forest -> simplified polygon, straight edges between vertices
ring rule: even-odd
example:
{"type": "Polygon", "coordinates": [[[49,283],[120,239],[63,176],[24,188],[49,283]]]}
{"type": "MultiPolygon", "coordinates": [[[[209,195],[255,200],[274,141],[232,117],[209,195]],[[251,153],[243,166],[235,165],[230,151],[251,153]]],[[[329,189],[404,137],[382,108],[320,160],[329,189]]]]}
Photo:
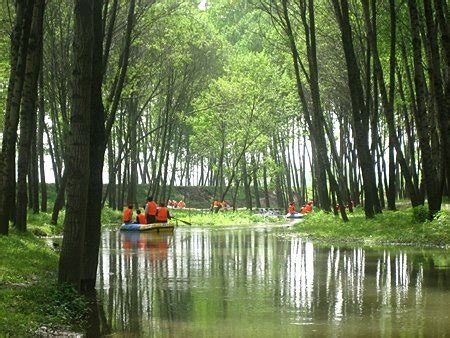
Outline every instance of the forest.
{"type": "Polygon", "coordinates": [[[176,187],[209,188],[207,210],[213,200],[226,201],[235,209],[286,208],[292,200],[299,206],[313,200],[317,208],[347,223],[354,208],[361,209],[367,221],[403,207],[419,208],[430,221],[441,214],[450,195],[450,18],[447,0],[201,0],[72,0],[5,0],[0,7],[0,235],[25,235],[30,214],[50,213],[52,225],[62,221],[63,233],[57,279],[60,284],[70,284],[79,292],[95,289],[102,227],[102,209],[122,210],[127,205],[142,206],[139,190],[161,202],[174,198],[176,187]]]}

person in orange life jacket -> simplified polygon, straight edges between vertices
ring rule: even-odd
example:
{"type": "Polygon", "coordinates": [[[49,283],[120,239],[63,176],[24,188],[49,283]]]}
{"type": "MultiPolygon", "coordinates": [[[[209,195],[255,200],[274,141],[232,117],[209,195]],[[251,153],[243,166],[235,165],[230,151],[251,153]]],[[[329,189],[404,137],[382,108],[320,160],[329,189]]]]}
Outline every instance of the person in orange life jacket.
{"type": "Polygon", "coordinates": [[[145,213],[147,220],[147,224],[155,223],[156,219],[157,205],[155,201],[153,201],[153,197],[151,196],[150,195],[147,199],[147,203],[145,207],[145,213]]]}
{"type": "Polygon", "coordinates": [[[166,223],[171,217],[168,209],[165,205],[164,203],[160,203],[158,209],[157,208],[156,221],[158,223],[166,223]]]}
{"type": "Polygon", "coordinates": [[[128,205],[128,207],[124,210],[123,215],[123,222],[126,223],[131,223],[132,221],[133,209],[132,211],[133,207],[132,205],[128,205]]]}
{"type": "Polygon", "coordinates": [[[313,210],[313,202],[311,201],[305,206],[306,212],[307,213],[312,212],[313,210]]]}
{"type": "Polygon", "coordinates": [[[140,209],[138,209],[137,212],[137,214],[135,223],[138,224],[147,224],[147,220],[145,214],[142,213],[140,209]]]}
{"type": "Polygon", "coordinates": [[[291,202],[288,207],[288,213],[291,214],[295,213],[295,203],[293,202],[291,202]]]}

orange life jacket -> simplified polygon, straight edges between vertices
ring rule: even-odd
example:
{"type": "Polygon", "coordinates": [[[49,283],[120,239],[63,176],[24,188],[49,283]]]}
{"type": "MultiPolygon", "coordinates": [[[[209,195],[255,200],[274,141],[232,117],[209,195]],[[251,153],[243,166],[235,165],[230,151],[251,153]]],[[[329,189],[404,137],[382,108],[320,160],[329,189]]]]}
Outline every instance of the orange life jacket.
{"type": "Polygon", "coordinates": [[[140,225],[141,224],[147,224],[146,217],[143,213],[138,214],[137,217],[140,225]]]}
{"type": "Polygon", "coordinates": [[[312,211],[313,210],[312,206],[308,204],[308,205],[305,206],[305,208],[308,213],[312,211]]]}
{"type": "Polygon", "coordinates": [[[123,215],[123,219],[124,223],[128,223],[132,222],[132,213],[133,213],[132,209],[126,208],[124,211],[123,215]]]}
{"type": "Polygon", "coordinates": [[[295,206],[293,205],[289,205],[288,209],[288,213],[293,214],[291,213],[295,213],[295,206]]]}
{"type": "Polygon", "coordinates": [[[157,210],[156,219],[157,221],[162,222],[166,222],[168,218],[168,209],[165,207],[159,207],[157,210]]]}
{"type": "Polygon", "coordinates": [[[157,205],[155,201],[151,201],[147,203],[147,211],[148,215],[155,216],[157,212],[157,205]]]}

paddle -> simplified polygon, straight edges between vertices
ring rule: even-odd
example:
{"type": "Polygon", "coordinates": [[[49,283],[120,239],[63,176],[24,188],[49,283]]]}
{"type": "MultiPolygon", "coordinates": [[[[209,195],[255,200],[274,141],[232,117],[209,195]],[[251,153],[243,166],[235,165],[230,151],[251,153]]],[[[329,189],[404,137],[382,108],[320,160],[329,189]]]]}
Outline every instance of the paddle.
{"type": "Polygon", "coordinates": [[[173,217],[171,218],[181,222],[191,226],[193,224],[191,223],[177,218],[173,217]]]}

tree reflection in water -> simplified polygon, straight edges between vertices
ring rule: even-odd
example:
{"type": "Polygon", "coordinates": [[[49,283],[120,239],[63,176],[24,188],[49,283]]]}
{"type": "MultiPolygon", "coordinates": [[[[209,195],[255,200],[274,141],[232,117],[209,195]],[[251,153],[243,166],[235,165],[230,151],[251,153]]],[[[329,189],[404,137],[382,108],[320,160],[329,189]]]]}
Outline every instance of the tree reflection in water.
{"type": "Polygon", "coordinates": [[[92,312],[98,314],[98,332],[120,334],[135,333],[150,336],[182,335],[191,336],[298,336],[303,334],[388,336],[409,335],[438,336],[450,332],[447,305],[450,301],[448,280],[449,276],[447,250],[416,250],[408,248],[366,249],[355,247],[319,246],[297,237],[280,236],[275,230],[261,228],[249,229],[236,228],[216,230],[202,229],[178,229],[175,234],[127,233],[107,232],[103,234],[97,287],[100,309],[92,312]]]}

